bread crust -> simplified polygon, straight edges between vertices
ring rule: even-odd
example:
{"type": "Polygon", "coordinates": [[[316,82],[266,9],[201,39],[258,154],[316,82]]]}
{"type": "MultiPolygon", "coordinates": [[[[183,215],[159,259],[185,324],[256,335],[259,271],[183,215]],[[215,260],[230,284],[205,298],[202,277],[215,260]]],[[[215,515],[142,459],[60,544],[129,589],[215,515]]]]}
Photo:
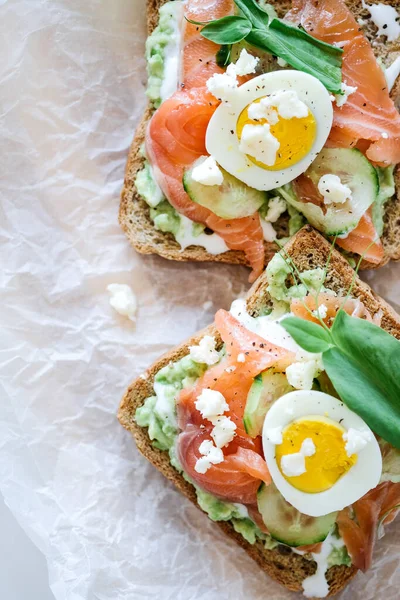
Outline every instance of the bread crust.
{"type": "MultiPolygon", "coordinates": [[[[144,162],[140,149],[144,141],[145,130],[153,111],[149,103],[136,132],[130,148],[120,200],[119,222],[130,243],[141,254],[157,254],[167,259],[176,261],[213,262],[248,265],[245,255],[242,251],[231,250],[214,256],[199,246],[190,246],[183,251],[172,234],[162,232],[156,229],[150,217],[150,208],[137,192],[134,181],[137,173],[142,167],[144,162]]],[[[396,194],[387,204],[384,232],[382,237],[385,253],[382,261],[378,265],[363,261],[362,269],[381,267],[391,259],[400,260],[400,168],[397,169],[396,194]]],[[[147,27],[149,35],[157,25],[159,8],[167,0],[147,0],[147,27]]],[[[400,43],[385,44],[381,43],[375,47],[383,60],[390,63],[400,52],[400,43]]],[[[288,217],[283,215],[274,226],[279,237],[288,237],[288,217]]],[[[368,13],[357,0],[350,0],[346,2],[357,17],[365,17],[368,13]]],[[[277,250],[276,244],[264,242],[265,252],[265,264],[267,264],[277,250]]],[[[281,0],[274,4],[280,16],[284,15],[291,6],[291,0],[281,0]]],[[[400,78],[393,91],[393,97],[400,98],[400,78]]],[[[376,29],[372,23],[366,33],[372,39],[375,34],[376,29]]],[[[387,4],[400,5],[399,0],[395,2],[386,0],[387,4]]]]}
{"type": "MultiPolygon", "coordinates": [[[[183,478],[170,464],[168,453],[153,447],[147,433],[147,429],[139,427],[134,420],[136,409],[143,404],[146,398],[154,394],[153,386],[155,374],[171,361],[175,362],[189,353],[189,345],[196,345],[205,334],[214,335],[220,344],[221,339],[214,326],[210,325],[179,346],[165,354],[129,386],[121,402],[118,414],[119,421],[133,436],[139,451],[190,500],[199,508],[194,487],[183,478]]],[[[230,522],[218,522],[215,524],[240,545],[247,553],[271,577],[292,591],[302,591],[302,580],[315,572],[316,563],[294,553],[288,553],[287,548],[280,546],[268,551],[260,540],[253,545],[249,544],[241,535],[236,532],[230,522]]],[[[331,245],[318,233],[309,226],[305,226],[290,241],[285,248],[297,268],[301,271],[326,265],[331,245]]],[[[400,340],[400,318],[386,302],[372,291],[370,287],[357,277],[353,289],[353,295],[360,298],[372,315],[382,309],[382,327],[400,340]]],[[[339,293],[346,292],[351,284],[354,274],[348,262],[335,250],[332,255],[325,285],[339,293]]],[[[267,290],[267,281],[265,272],[254,284],[247,295],[247,305],[249,313],[255,316],[261,313],[270,300],[267,290]]],[[[331,596],[339,592],[356,575],[356,567],[332,566],[327,573],[331,596]]]]}

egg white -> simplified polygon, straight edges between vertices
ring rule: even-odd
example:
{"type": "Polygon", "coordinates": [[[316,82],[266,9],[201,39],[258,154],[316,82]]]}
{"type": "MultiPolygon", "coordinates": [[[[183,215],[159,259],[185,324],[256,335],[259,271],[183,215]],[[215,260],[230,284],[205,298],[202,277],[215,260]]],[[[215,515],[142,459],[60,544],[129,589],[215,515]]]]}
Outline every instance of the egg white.
{"type": "Polygon", "coordinates": [[[284,428],[293,421],[302,418],[316,416],[327,417],[341,425],[345,429],[353,428],[371,431],[362,419],[339,400],[322,391],[292,391],[283,396],[272,405],[265,418],[262,437],[264,454],[272,479],[279,491],[289,503],[302,513],[310,516],[317,517],[341,510],[355,502],[370,490],[378,485],[381,475],[382,467],[382,458],[378,443],[372,433],[372,439],[358,455],[358,461],[328,490],[316,493],[307,493],[294,488],[282,475],[275,458],[275,445],[270,442],[267,437],[267,430],[278,427],[284,428]]]}
{"type": "Polygon", "coordinates": [[[332,104],[329,93],[319,80],[308,74],[293,70],[284,70],[261,75],[241,85],[233,96],[229,104],[223,102],[216,110],[209,123],[206,134],[206,144],[207,152],[214,157],[223,168],[237,178],[255,189],[267,191],[283,185],[289,182],[306,171],[324,145],[332,127],[333,113],[332,104]],[[261,168],[250,161],[244,153],[239,150],[239,139],[236,132],[237,121],[243,109],[257,99],[281,90],[295,90],[301,100],[305,103],[313,114],[317,124],[317,130],[315,139],[309,153],[294,165],[278,171],[271,171],[261,168]]]}

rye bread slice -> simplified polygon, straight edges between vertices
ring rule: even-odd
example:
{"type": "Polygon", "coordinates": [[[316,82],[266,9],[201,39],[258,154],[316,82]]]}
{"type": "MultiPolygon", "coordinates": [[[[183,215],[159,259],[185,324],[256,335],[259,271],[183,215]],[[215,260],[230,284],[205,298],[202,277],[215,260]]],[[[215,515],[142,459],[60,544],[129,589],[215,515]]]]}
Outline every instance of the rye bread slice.
{"type": "MultiPolygon", "coordinates": [[[[143,166],[144,159],[140,151],[144,139],[145,129],[154,109],[149,104],[136,131],[129,153],[120,203],[119,222],[131,245],[141,254],[157,254],[169,260],[182,261],[201,261],[240,264],[248,264],[242,251],[230,251],[217,255],[211,255],[201,246],[190,246],[183,251],[172,234],[163,232],[156,229],[150,217],[150,208],[137,192],[134,181],[137,173],[143,166]]],[[[386,205],[384,232],[382,238],[385,251],[384,257],[378,266],[363,260],[362,268],[374,268],[382,266],[391,259],[400,260],[400,168],[397,167],[396,194],[386,205]]],[[[374,44],[375,52],[386,64],[390,64],[400,53],[400,42],[388,44],[380,41],[374,44]]],[[[149,35],[158,24],[158,9],[167,0],[147,0],[147,26],[149,35]]],[[[288,236],[288,218],[284,214],[274,225],[279,238],[288,236]]],[[[368,14],[358,0],[349,0],[347,3],[357,18],[365,18],[368,14]]],[[[291,1],[279,0],[273,4],[281,17],[291,8],[291,1]]],[[[276,244],[265,242],[265,264],[267,264],[277,250],[276,244]]],[[[371,41],[375,40],[376,28],[369,19],[364,32],[371,41]]],[[[400,77],[391,95],[400,105],[400,77]]],[[[384,3],[400,6],[400,0],[393,1],[388,0],[384,3]]]]}
{"type": "MultiPolygon", "coordinates": [[[[133,436],[139,451],[192,502],[198,506],[194,488],[170,464],[168,453],[154,448],[148,436],[147,429],[139,427],[134,420],[135,410],[143,404],[146,398],[154,394],[153,386],[155,374],[171,361],[176,361],[189,353],[189,346],[197,344],[205,334],[214,335],[221,344],[221,340],[214,326],[211,325],[163,356],[129,386],[121,402],[118,414],[119,421],[133,436]]],[[[230,522],[217,522],[216,526],[221,529],[247,552],[269,576],[293,591],[300,591],[304,579],[315,572],[316,563],[294,553],[288,553],[287,547],[279,546],[272,550],[266,549],[260,540],[253,545],[249,544],[241,535],[236,532],[230,522]]],[[[326,266],[330,245],[323,237],[309,226],[305,226],[290,241],[285,248],[299,271],[326,266]]],[[[370,287],[357,277],[353,290],[353,295],[361,299],[372,315],[382,309],[382,327],[391,334],[400,339],[400,318],[387,303],[373,292],[370,287]]],[[[338,252],[334,250],[330,263],[325,285],[337,293],[346,292],[351,284],[354,272],[346,261],[338,252]]],[[[254,284],[247,295],[247,304],[249,312],[254,316],[260,314],[271,301],[266,287],[268,286],[265,272],[254,284]]],[[[331,596],[339,592],[356,573],[356,568],[342,565],[329,568],[327,575],[331,596]]]]}

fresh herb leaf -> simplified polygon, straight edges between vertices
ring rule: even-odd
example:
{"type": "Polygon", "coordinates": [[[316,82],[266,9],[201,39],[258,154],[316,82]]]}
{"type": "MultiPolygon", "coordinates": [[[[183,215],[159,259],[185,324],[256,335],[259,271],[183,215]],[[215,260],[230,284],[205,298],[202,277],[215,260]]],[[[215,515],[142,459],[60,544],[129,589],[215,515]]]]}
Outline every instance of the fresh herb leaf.
{"type": "Polygon", "coordinates": [[[330,92],[341,93],[341,57],[344,50],[314,38],[304,30],[273,16],[269,6],[265,11],[255,0],[234,0],[243,16],[229,16],[207,23],[203,23],[189,20],[189,22],[199,25],[204,25],[201,34],[217,44],[226,45],[237,43],[245,39],[248,43],[283,59],[294,68],[310,74],[319,79],[330,92]]]}
{"type": "Polygon", "coordinates": [[[400,341],[377,326],[364,320],[351,317],[342,310],[336,316],[331,330],[331,334],[335,347],[323,352],[323,360],[325,369],[340,397],[348,407],[362,417],[372,430],[396,447],[400,449],[400,341]]]}
{"type": "Polygon", "coordinates": [[[256,27],[264,28],[269,22],[269,17],[268,13],[261,8],[261,6],[256,3],[255,0],[234,0],[235,3],[240,10],[251,23],[256,27]]]}
{"type": "Polygon", "coordinates": [[[204,27],[201,32],[202,36],[218,44],[224,45],[237,43],[243,40],[248,35],[252,28],[251,22],[245,18],[237,16],[227,16],[211,22],[204,27]]]}
{"type": "Polygon", "coordinates": [[[315,323],[296,317],[287,317],[280,322],[282,326],[294,339],[302,348],[309,352],[317,353],[326,351],[333,347],[333,344],[329,330],[315,323]]]}
{"type": "Polygon", "coordinates": [[[220,49],[217,51],[216,56],[216,62],[218,66],[222,68],[223,67],[227,66],[230,62],[230,61],[232,46],[231,44],[227,45],[221,45],[220,49]]]}
{"type": "Polygon", "coordinates": [[[246,39],[248,43],[272,53],[288,62],[292,67],[312,75],[321,81],[330,92],[341,93],[341,58],[343,50],[316,39],[304,31],[279,19],[272,19],[267,28],[253,28],[246,39]]]}

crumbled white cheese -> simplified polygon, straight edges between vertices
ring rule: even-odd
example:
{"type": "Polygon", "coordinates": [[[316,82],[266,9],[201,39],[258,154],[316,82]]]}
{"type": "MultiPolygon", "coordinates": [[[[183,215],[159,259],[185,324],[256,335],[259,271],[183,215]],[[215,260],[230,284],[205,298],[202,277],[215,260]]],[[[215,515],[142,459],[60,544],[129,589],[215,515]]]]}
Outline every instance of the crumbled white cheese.
{"type": "MultiPolygon", "coordinates": [[[[259,58],[253,56],[246,51],[246,49],[242,49],[239,58],[234,65],[234,70],[237,76],[244,76],[255,72],[257,65],[259,61],[259,58]]],[[[229,69],[231,65],[227,68],[229,69]]]]}
{"type": "Polygon", "coordinates": [[[218,464],[224,461],[224,456],[221,449],[216,447],[211,440],[204,440],[199,447],[199,451],[203,456],[197,460],[194,468],[197,472],[201,474],[205,474],[212,464],[218,464]]]}
{"type": "Polygon", "coordinates": [[[255,118],[250,115],[256,113],[263,116],[257,118],[266,118],[271,124],[275,124],[278,120],[269,109],[274,108],[283,119],[299,118],[303,118],[307,116],[309,112],[307,105],[300,99],[296,91],[292,90],[281,90],[271,94],[267,97],[261,99],[260,102],[252,104],[249,108],[249,114],[250,118],[255,118]],[[258,106],[258,109],[254,108],[258,106]],[[264,110],[264,114],[261,112],[264,110]]]}
{"type": "Polygon", "coordinates": [[[278,426],[279,427],[270,428],[266,430],[266,436],[267,438],[272,444],[277,445],[281,444],[283,440],[282,433],[282,427],[278,426]]]}
{"type": "Polygon", "coordinates": [[[364,430],[358,430],[353,428],[349,428],[347,432],[343,433],[343,440],[346,442],[345,447],[346,452],[349,457],[362,451],[371,440],[372,442],[372,435],[370,431],[364,430]]]}
{"type": "Polygon", "coordinates": [[[129,285],[123,284],[118,284],[114,283],[107,286],[107,289],[111,295],[109,302],[112,307],[120,314],[128,317],[134,322],[137,308],[137,303],[135,295],[129,285]]]}
{"type": "Polygon", "coordinates": [[[253,120],[257,120],[266,119],[270,125],[274,125],[279,122],[279,117],[277,111],[273,108],[265,105],[261,102],[256,102],[251,104],[248,109],[248,114],[249,118],[253,120]]]}
{"type": "Polygon", "coordinates": [[[319,318],[324,319],[326,318],[328,309],[327,309],[326,305],[322,304],[315,310],[311,312],[315,317],[319,318]]]}
{"type": "Polygon", "coordinates": [[[211,432],[211,436],[213,439],[215,444],[218,448],[222,448],[228,444],[233,440],[237,426],[229,417],[225,416],[219,416],[210,419],[214,426],[211,432]]]}
{"type": "Polygon", "coordinates": [[[199,345],[195,346],[189,346],[190,357],[191,357],[193,361],[203,364],[212,365],[216,364],[219,360],[219,355],[216,349],[216,339],[212,336],[206,335],[200,340],[199,345]]]}
{"type": "Polygon", "coordinates": [[[287,209],[287,205],[285,200],[278,196],[269,199],[268,204],[268,209],[265,218],[266,221],[273,223],[275,223],[279,218],[287,209]]]}
{"type": "Polygon", "coordinates": [[[237,357],[237,362],[244,363],[246,359],[245,354],[243,353],[239,353],[237,357]]]}
{"type": "Polygon", "coordinates": [[[298,118],[302,118],[307,117],[309,110],[307,106],[299,97],[296,91],[292,90],[282,90],[273,93],[268,97],[263,99],[261,102],[266,106],[276,107],[277,110],[280,116],[285,119],[298,118]]]}
{"type": "Polygon", "coordinates": [[[378,36],[382,35],[386,36],[388,42],[396,41],[400,36],[400,25],[399,21],[400,17],[396,10],[393,6],[387,5],[382,3],[369,5],[363,0],[362,1],[362,6],[370,12],[371,19],[378,29],[377,34],[378,36]]]}
{"type": "Polygon", "coordinates": [[[347,101],[350,95],[356,92],[358,88],[353,86],[350,86],[343,82],[342,81],[341,86],[342,94],[335,94],[336,104],[338,107],[342,107],[347,101]]]}
{"type": "Polygon", "coordinates": [[[263,233],[263,239],[268,242],[272,242],[277,238],[277,234],[272,224],[272,223],[266,221],[265,219],[261,218],[260,221],[263,233]]]}
{"type": "Polygon", "coordinates": [[[256,125],[246,124],[243,129],[239,147],[240,151],[253,157],[257,160],[269,166],[273,166],[276,160],[276,153],[280,146],[280,142],[270,133],[270,125],[266,123],[262,125],[256,125]]]}
{"type": "Polygon", "coordinates": [[[283,59],[279,57],[278,56],[277,61],[278,65],[283,68],[287,66],[288,65],[287,61],[286,61],[283,59]]]}
{"type": "Polygon", "coordinates": [[[192,179],[197,182],[207,186],[221,185],[223,182],[223,174],[218,165],[216,161],[211,155],[207,157],[202,157],[202,161],[197,164],[193,169],[192,174],[192,179]]]}
{"type": "Polygon", "coordinates": [[[219,100],[229,103],[234,96],[237,90],[238,86],[238,82],[235,74],[227,70],[227,73],[215,73],[212,77],[207,80],[206,84],[207,88],[211,94],[215,96],[219,100]]]}
{"type": "Polygon", "coordinates": [[[203,389],[201,393],[197,398],[195,402],[196,409],[202,414],[203,418],[209,419],[220,415],[230,409],[223,395],[219,392],[215,390],[207,389],[203,389]]]}
{"type": "Polygon", "coordinates": [[[313,440],[310,438],[306,438],[303,442],[301,448],[299,452],[282,456],[280,466],[283,473],[285,475],[288,477],[298,476],[306,472],[305,457],[311,456],[315,454],[316,450],[313,440]]]}
{"type": "Polygon", "coordinates": [[[318,186],[319,193],[324,197],[324,203],[327,205],[332,204],[344,204],[349,198],[351,201],[352,195],[351,189],[347,185],[343,184],[338,176],[333,174],[326,174],[319,179],[318,186]]]}
{"type": "Polygon", "coordinates": [[[312,387],[314,378],[320,373],[320,364],[318,360],[310,360],[303,362],[295,362],[286,368],[286,374],[289,384],[296,389],[305,390],[310,390],[312,387]]]}
{"type": "Polygon", "coordinates": [[[383,139],[388,139],[389,135],[388,137],[388,133],[384,132],[383,133],[382,131],[381,136],[383,139]]]}
{"type": "Polygon", "coordinates": [[[226,368],[225,371],[225,372],[230,373],[234,372],[236,370],[236,366],[232,365],[232,366],[226,368]]]}

